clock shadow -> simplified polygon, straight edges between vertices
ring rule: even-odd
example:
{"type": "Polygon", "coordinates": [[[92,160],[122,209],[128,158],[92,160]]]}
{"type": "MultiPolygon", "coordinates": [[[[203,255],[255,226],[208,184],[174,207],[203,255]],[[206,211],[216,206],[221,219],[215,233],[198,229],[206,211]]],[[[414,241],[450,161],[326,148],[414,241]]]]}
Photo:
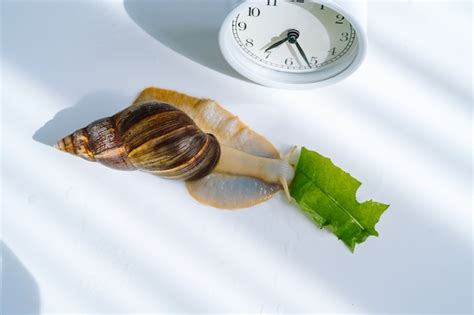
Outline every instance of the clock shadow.
{"type": "Polygon", "coordinates": [[[263,51],[270,47],[272,45],[281,40],[282,40],[287,37],[288,30],[285,30],[280,34],[271,38],[269,42],[259,49],[263,51]]]}
{"type": "Polygon", "coordinates": [[[124,7],[127,13],[136,24],[155,39],[183,56],[218,72],[245,81],[249,81],[235,71],[226,61],[221,53],[218,40],[221,25],[226,17],[236,4],[235,0],[203,0],[199,1],[177,0],[161,0],[157,1],[147,0],[124,0],[124,7]]]}

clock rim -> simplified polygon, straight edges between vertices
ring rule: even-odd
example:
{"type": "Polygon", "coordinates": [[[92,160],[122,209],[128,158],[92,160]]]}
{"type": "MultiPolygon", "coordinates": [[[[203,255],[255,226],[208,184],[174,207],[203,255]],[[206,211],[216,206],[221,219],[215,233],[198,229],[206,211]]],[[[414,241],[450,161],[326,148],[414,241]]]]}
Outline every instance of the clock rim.
{"type": "Polygon", "coordinates": [[[222,54],[231,67],[239,73],[254,82],[268,87],[288,89],[312,89],[322,87],[336,83],[348,77],[352,74],[361,66],[367,55],[367,35],[365,29],[357,19],[344,8],[333,2],[324,0],[305,0],[307,1],[327,6],[331,9],[343,15],[353,27],[356,33],[357,45],[351,54],[355,54],[348,62],[329,67],[328,70],[332,70],[327,78],[312,82],[308,80],[318,76],[322,72],[294,73],[280,72],[277,70],[268,69],[250,60],[246,60],[245,56],[239,52],[243,56],[236,56],[237,50],[232,48],[230,43],[232,32],[231,26],[235,15],[246,2],[238,4],[226,17],[221,27],[219,34],[219,43],[222,54]],[[290,83],[274,77],[286,77],[292,77],[294,82],[290,83]]]}

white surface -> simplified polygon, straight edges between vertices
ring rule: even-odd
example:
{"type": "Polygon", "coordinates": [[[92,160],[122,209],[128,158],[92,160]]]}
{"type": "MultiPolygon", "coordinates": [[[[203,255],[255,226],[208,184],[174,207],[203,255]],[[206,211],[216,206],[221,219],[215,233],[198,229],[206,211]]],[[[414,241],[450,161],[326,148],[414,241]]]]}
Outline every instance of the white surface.
{"type": "Polygon", "coordinates": [[[55,312],[297,312],[413,312],[470,313],[472,309],[471,118],[472,16],[471,3],[402,1],[369,4],[369,57],[364,67],[344,83],[316,91],[279,91],[258,86],[239,79],[209,46],[217,47],[213,25],[228,5],[215,1],[214,11],[208,10],[210,1],[163,1],[143,2],[45,1],[2,1],[2,215],[4,311],[55,312]],[[93,120],[115,112],[128,105],[142,88],[151,85],[173,88],[195,95],[215,98],[257,130],[269,137],[283,152],[294,144],[309,146],[326,155],[363,182],[358,199],[372,198],[392,204],[378,225],[380,238],[371,238],[352,254],[334,236],[318,229],[280,196],[256,208],[228,213],[199,205],[187,195],[183,183],[166,181],[143,173],[117,172],[58,152],[45,144],[93,120]],[[191,28],[182,23],[204,23],[191,28]]]}

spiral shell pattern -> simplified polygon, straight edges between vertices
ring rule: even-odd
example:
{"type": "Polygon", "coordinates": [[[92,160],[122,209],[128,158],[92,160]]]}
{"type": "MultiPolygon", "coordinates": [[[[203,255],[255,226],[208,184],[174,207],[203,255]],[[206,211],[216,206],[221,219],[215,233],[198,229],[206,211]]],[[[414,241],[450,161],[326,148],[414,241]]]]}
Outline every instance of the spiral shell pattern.
{"type": "Polygon", "coordinates": [[[194,180],[202,178],[212,172],[220,159],[220,146],[214,135],[204,133],[187,114],[173,106],[165,103],[154,101],[150,101],[134,105],[113,116],[96,121],[59,141],[56,145],[58,149],[81,157],[90,161],[96,161],[114,169],[125,170],[139,170],[151,173],[168,179],[194,180]]]}

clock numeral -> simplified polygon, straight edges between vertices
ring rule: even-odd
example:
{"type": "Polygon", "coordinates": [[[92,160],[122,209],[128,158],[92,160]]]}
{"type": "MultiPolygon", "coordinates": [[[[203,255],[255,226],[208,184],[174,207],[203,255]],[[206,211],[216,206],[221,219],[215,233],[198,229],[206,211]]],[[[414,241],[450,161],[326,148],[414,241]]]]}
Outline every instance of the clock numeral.
{"type": "Polygon", "coordinates": [[[245,46],[249,47],[253,47],[254,46],[254,42],[253,39],[247,39],[245,45],[245,46]]]}
{"type": "Polygon", "coordinates": [[[324,4],[323,6],[322,4],[320,7],[320,10],[324,10],[325,8],[324,4]]]}
{"type": "Polygon", "coordinates": [[[290,58],[292,57],[285,59],[285,65],[290,66],[292,66],[294,63],[294,58],[290,58]]]}
{"type": "Polygon", "coordinates": [[[343,37],[339,40],[342,42],[345,42],[349,40],[349,33],[345,32],[344,32],[340,35],[343,37]]]}
{"type": "Polygon", "coordinates": [[[271,50],[264,53],[266,53],[267,54],[265,58],[266,59],[267,59],[271,56],[272,52],[271,50]]]}
{"type": "Polygon", "coordinates": [[[247,24],[244,22],[239,22],[238,25],[240,31],[245,31],[247,28],[247,24]]]}
{"type": "Polygon", "coordinates": [[[310,64],[315,65],[319,64],[318,63],[317,57],[312,57],[310,61],[310,64]]]}
{"type": "Polygon", "coordinates": [[[277,6],[277,0],[267,0],[267,6],[277,6]]]}
{"type": "Polygon", "coordinates": [[[249,11],[248,16],[253,17],[259,17],[261,13],[260,9],[256,7],[249,7],[249,11]]]}
{"type": "Polygon", "coordinates": [[[337,19],[335,23],[338,24],[344,24],[345,17],[341,15],[338,14],[336,17],[336,19],[337,19]]]}
{"type": "Polygon", "coordinates": [[[336,54],[336,47],[334,47],[328,51],[332,56],[335,56],[336,54]]]}

